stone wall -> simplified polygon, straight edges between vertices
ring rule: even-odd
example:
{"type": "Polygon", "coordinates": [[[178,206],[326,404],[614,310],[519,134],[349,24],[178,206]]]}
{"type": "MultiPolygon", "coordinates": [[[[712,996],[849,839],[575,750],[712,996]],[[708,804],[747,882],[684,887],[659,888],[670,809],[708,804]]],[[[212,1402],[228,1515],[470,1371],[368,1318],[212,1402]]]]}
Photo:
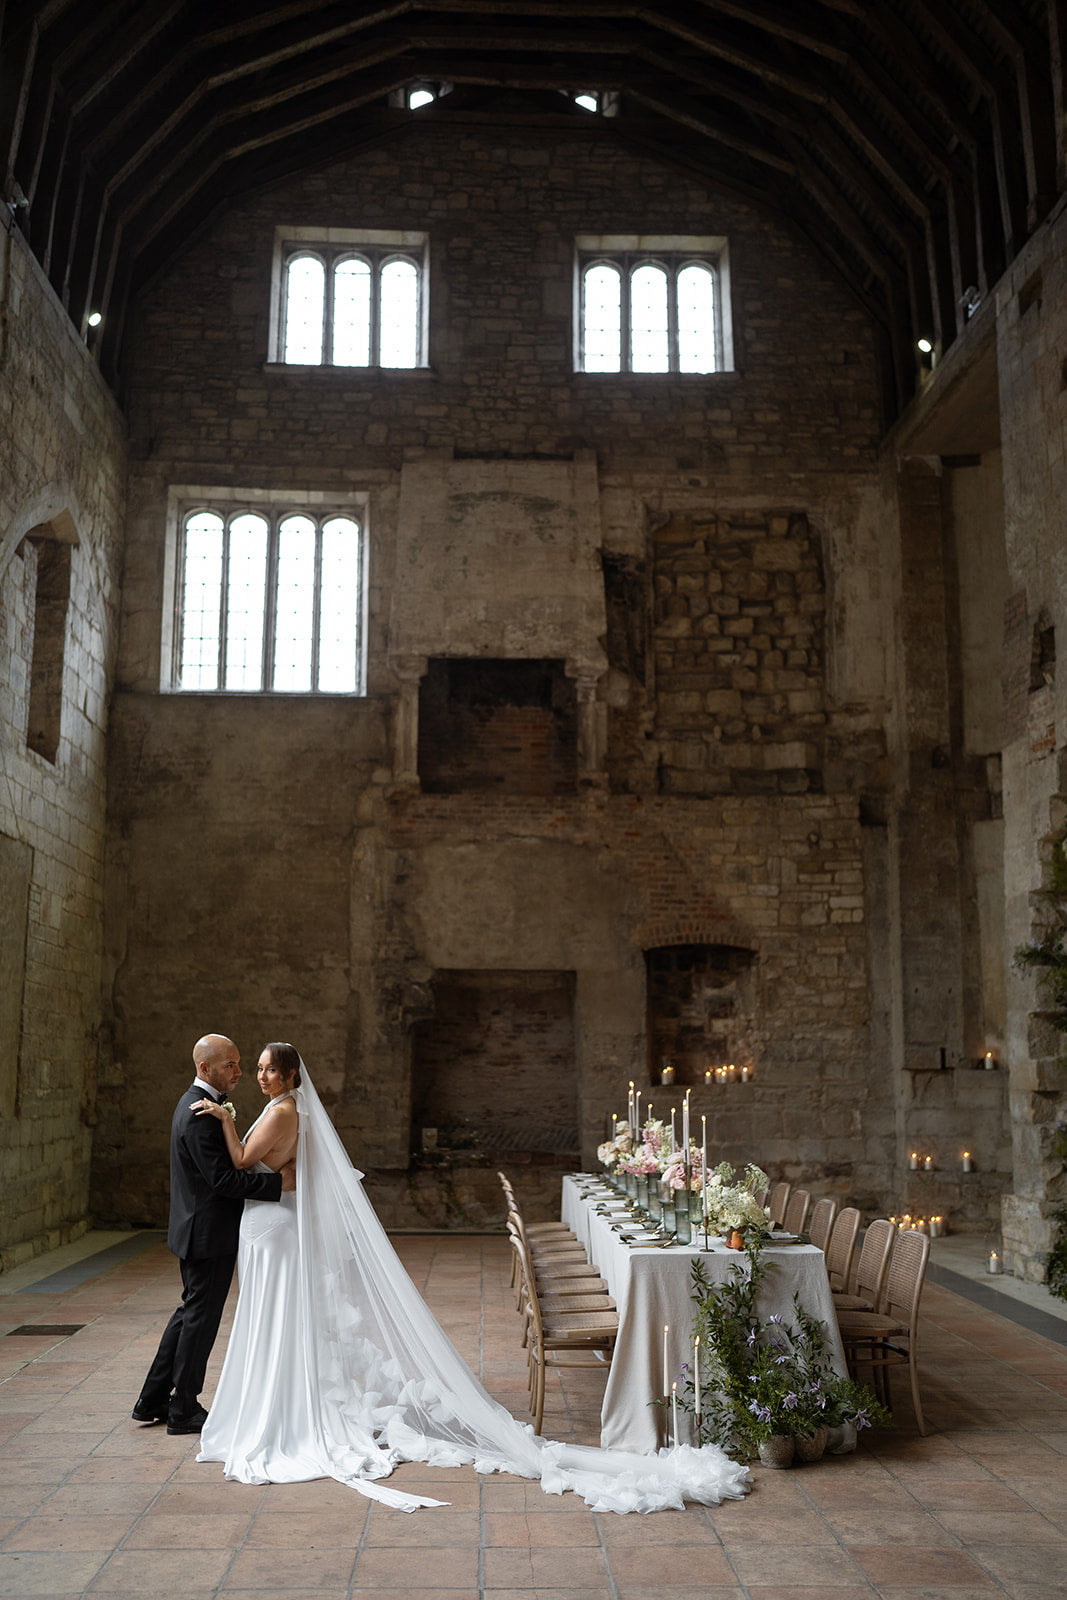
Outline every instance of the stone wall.
{"type": "MultiPolygon", "coordinates": [[[[954,888],[934,941],[922,919],[960,859],[941,856],[909,903],[903,893],[931,815],[948,841],[953,785],[930,759],[951,699],[949,656],[928,672],[946,608],[941,496],[916,472],[908,539],[930,582],[913,592],[897,543],[903,496],[892,461],[879,457],[875,334],[845,289],[785,227],[746,202],[630,152],[603,135],[420,127],[362,156],[276,184],[214,222],[135,308],[127,357],[134,443],[121,660],[112,739],[108,986],[115,1036],[96,1163],[101,1212],[143,1222],[163,1215],[165,1129],[198,1032],[221,1027],[250,1055],[266,1037],[289,1034],[302,1049],[390,1224],[492,1219],[492,1177],[467,1174],[442,1203],[408,1185],[414,1042],[433,1028],[436,988],[452,972],[573,974],[575,1085],[586,1161],[632,1075],[656,1093],[648,1043],[645,950],[705,944],[751,950],[753,1083],[693,1092],[716,1152],[884,1209],[903,1209],[912,1068],[946,1048],[953,1068],[965,1062],[973,996],[961,984],[974,946],[954,888]],[[171,567],[171,491],[194,485],[362,496],[369,538],[369,694],[363,701],[159,695],[171,567]],[[411,372],[295,371],[271,365],[268,346],[274,228],[279,225],[428,229],[431,255],[430,367],[411,372]],[[735,370],[701,377],[574,374],[571,320],[577,233],[725,234],[729,240],[735,370]],[[577,694],[577,792],[528,794],[531,729],[511,729],[516,761],[493,793],[418,792],[419,702],[431,659],[561,660],[577,694]]],[[[942,1074],[957,1087],[935,1131],[946,1167],[956,1134],[990,1146],[998,1110],[968,1097],[962,1076],[942,1074]]],[[[952,1208],[972,1226],[985,1220],[996,1195],[976,1186],[952,1208]]]]}
{"type": "Polygon", "coordinates": [[[0,231],[0,762],[0,901],[4,931],[0,945],[0,1157],[4,1178],[0,1217],[0,1264],[8,1266],[74,1236],[87,1226],[91,1135],[96,1116],[101,1014],[106,739],[110,685],[116,646],[126,464],[122,419],[92,360],[17,234],[0,231]]]}
{"type": "MultiPolygon", "coordinates": [[[[1040,934],[1048,920],[1048,905],[1039,892],[1047,886],[1051,848],[1067,829],[1067,763],[1064,758],[1067,676],[1047,647],[1067,638],[1067,563],[1063,527],[1067,474],[1063,443],[1067,402],[1063,358],[1067,322],[1067,214],[1062,204],[1006,274],[997,294],[998,360],[1003,441],[1005,534],[1010,593],[1004,609],[1004,808],[1007,953],[1040,934]]],[[[1012,974],[1008,986],[1007,1054],[1010,1061],[1014,1191],[1004,1202],[1004,1249],[1019,1275],[1041,1280],[1055,1228],[1051,1212],[1067,1199],[1067,1175],[1054,1150],[1056,1120],[1067,1120],[1067,1077],[1062,1036],[1051,1027],[1041,1008],[1047,1001],[1032,978],[1012,974]]]]}

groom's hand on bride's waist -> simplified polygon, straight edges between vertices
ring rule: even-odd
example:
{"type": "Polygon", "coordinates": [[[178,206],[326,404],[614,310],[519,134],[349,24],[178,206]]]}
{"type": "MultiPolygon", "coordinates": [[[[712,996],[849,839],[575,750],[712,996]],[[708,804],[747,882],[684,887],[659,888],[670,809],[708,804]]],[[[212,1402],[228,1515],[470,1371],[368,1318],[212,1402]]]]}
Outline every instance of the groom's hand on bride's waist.
{"type": "Polygon", "coordinates": [[[293,1192],[296,1187],[296,1169],[295,1158],[286,1163],[279,1169],[282,1179],[282,1192],[293,1192]]]}

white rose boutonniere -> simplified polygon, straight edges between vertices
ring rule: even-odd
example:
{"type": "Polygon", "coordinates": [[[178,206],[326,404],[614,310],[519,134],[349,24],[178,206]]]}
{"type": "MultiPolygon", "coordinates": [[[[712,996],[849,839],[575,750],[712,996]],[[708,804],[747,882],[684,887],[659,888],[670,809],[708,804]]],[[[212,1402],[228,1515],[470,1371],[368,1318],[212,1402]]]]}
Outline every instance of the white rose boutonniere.
{"type": "Polygon", "coordinates": [[[226,1111],[234,1122],[236,1122],[236,1110],[234,1105],[228,1099],[220,1102],[221,1108],[226,1111]]]}

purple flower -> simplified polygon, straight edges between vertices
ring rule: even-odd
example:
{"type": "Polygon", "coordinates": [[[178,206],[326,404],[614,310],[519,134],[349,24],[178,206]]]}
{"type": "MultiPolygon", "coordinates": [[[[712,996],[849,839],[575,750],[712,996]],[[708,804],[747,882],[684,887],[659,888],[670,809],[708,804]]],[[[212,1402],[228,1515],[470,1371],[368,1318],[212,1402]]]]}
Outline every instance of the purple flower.
{"type": "Polygon", "coordinates": [[[790,1358],[789,1358],[788,1354],[781,1354],[775,1358],[774,1365],[779,1365],[788,1364],[790,1358]]]}
{"type": "Polygon", "coordinates": [[[791,1391],[784,1398],[783,1403],[787,1409],[791,1410],[795,1409],[799,1402],[799,1397],[796,1393],[791,1391]]]}
{"type": "Polygon", "coordinates": [[[857,1431],[872,1426],[871,1420],[869,1415],[865,1410],[860,1410],[856,1414],[853,1420],[857,1431]]]}
{"type": "Polygon", "coordinates": [[[771,1413],[769,1408],[760,1404],[755,1400],[749,1404],[749,1410],[756,1416],[758,1420],[766,1424],[771,1422],[771,1413]]]}
{"type": "Polygon", "coordinates": [[[772,1324],[781,1325],[782,1321],[782,1318],[780,1314],[772,1314],[768,1321],[772,1324]]]}
{"type": "Polygon", "coordinates": [[[746,1341],[747,1344],[750,1349],[756,1344],[756,1334],[755,1330],[750,1329],[746,1341]]]}

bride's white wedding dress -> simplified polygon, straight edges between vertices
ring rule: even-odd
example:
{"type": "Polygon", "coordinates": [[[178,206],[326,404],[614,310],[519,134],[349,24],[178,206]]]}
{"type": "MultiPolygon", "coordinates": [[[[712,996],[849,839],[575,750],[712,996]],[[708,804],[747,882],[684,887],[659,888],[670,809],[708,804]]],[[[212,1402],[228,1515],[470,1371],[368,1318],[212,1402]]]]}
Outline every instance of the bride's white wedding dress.
{"type": "Polygon", "coordinates": [[[299,1114],[296,1190],[277,1203],[246,1201],[240,1233],[238,1305],[219,1384],[201,1438],[200,1461],[223,1462],[227,1478],[249,1483],[288,1482],[333,1476],[367,1496],[406,1511],[446,1503],[399,1492],[380,1482],[405,1460],[536,1478],[547,1492],[576,1491],[593,1509],[620,1512],[681,1508],[686,1499],[713,1505],[745,1494],[750,1474],[715,1446],[683,1446],[650,1456],[562,1444],[541,1439],[489,1396],[439,1326],[401,1264],[303,1067],[302,1087],[293,1091],[299,1114]]]}

